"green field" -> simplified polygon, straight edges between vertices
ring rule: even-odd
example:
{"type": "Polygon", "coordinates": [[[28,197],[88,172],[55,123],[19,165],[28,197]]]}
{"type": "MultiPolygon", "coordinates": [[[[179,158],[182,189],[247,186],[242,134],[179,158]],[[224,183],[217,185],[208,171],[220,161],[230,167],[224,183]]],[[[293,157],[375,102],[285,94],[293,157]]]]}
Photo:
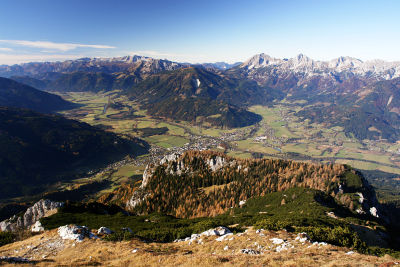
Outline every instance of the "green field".
{"type": "Polygon", "coordinates": [[[145,139],[147,142],[152,143],[165,148],[178,147],[180,147],[189,142],[189,140],[183,137],[178,136],[166,135],[154,135],[156,136],[146,137],[145,139]]]}

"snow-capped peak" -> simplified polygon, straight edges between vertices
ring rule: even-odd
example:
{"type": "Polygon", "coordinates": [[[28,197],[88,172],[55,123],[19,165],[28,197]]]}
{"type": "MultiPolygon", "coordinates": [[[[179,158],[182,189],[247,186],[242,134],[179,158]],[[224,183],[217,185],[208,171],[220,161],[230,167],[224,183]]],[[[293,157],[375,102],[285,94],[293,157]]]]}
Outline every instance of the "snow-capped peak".
{"type": "Polygon", "coordinates": [[[278,64],[282,61],[280,59],[276,59],[271,57],[270,56],[263,53],[262,53],[254,56],[242,64],[240,65],[243,67],[247,67],[248,69],[265,67],[271,65],[278,64]]]}
{"type": "Polygon", "coordinates": [[[345,56],[347,57],[340,57],[327,61],[320,61],[311,59],[303,54],[299,54],[293,58],[287,59],[282,59],[274,58],[268,55],[262,53],[254,56],[239,66],[250,71],[263,68],[273,68],[282,72],[304,73],[308,75],[322,75],[331,73],[350,72],[354,74],[363,76],[367,75],[370,76],[372,75],[379,79],[392,79],[400,76],[400,62],[386,62],[382,60],[364,61],[356,58],[345,56]]]}

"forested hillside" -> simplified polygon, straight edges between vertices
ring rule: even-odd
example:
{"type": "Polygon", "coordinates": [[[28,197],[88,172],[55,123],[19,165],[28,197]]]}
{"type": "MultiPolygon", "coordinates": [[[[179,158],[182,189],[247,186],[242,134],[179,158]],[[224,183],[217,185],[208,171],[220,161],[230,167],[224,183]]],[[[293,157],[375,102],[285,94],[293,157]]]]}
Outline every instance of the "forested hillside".
{"type": "Polygon", "coordinates": [[[15,81],[10,79],[0,77],[0,106],[4,106],[22,108],[26,108],[34,110],[39,112],[43,112],[48,113],[58,111],[65,109],[69,109],[75,107],[76,105],[70,102],[64,100],[59,96],[38,90],[32,87],[15,81]]]}
{"type": "Polygon", "coordinates": [[[335,198],[338,202],[354,211],[361,208],[356,192],[366,195],[373,201],[369,186],[359,173],[353,170],[349,166],[337,164],[315,164],[300,162],[274,159],[244,160],[230,158],[224,155],[213,152],[203,152],[189,151],[184,154],[153,168],[145,173],[144,186],[133,198],[130,204],[136,212],[140,214],[144,213],[159,212],[173,215],[179,217],[192,217],[213,216],[221,214],[229,209],[238,205],[240,201],[245,201],[249,198],[266,195],[272,192],[281,191],[297,187],[315,189],[335,198]]]}
{"type": "Polygon", "coordinates": [[[53,183],[74,178],[76,174],[81,174],[122,158],[128,155],[134,156],[145,152],[148,146],[141,141],[135,139],[127,140],[116,135],[77,121],[67,119],[57,115],[45,115],[28,110],[0,107],[0,199],[4,199],[9,197],[30,195],[40,192],[53,183]]]}

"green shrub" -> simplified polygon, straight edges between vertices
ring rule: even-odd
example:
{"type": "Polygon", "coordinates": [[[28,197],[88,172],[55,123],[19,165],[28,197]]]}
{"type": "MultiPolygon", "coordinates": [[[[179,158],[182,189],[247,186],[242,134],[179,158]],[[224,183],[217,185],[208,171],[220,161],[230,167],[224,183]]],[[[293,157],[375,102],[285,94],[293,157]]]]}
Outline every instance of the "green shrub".
{"type": "Polygon", "coordinates": [[[0,232],[0,246],[3,246],[7,244],[11,243],[15,241],[15,235],[11,232],[0,232]]]}
{"type": "Polygon", "coordinates": [[[202,221],[201,221],[193,225],[192,229],[193,231],[193,233],[200,233],[209,229],[216,227],[218,223],[211,219],[207,219],[202,221]]]}
{"type": "Polygon", "coordinates": [[[277,231],[283,229],[287,229],[285,230],[291,231],[293,230],[292,223],[288,221],[275,221],[268,219],[263,219],[259,221],[257,221],[254,225],[254,227],[257,229],[261,229],[277,231]]]}
{"type": "Polygon", "coordinates": [[[348,247],[353,248],[361,252],[365,252],[367,249],[367,245],[360,238],[356,232],[349,227],[336,226],[334,227],[302,227],[296,228],[297,231],[302,232],[306,232],[313,241],[326,242],[335,245],[348,247]]]}
{"type": "Polygon", "coordinates": [[[134,236],[132,233],[125,231],[118,231],[120,232],[115,232],[109,235],[106,235],[104,238],[104,240],[118,242],[116,241],[130,240],[135,237],[134,236]]]}

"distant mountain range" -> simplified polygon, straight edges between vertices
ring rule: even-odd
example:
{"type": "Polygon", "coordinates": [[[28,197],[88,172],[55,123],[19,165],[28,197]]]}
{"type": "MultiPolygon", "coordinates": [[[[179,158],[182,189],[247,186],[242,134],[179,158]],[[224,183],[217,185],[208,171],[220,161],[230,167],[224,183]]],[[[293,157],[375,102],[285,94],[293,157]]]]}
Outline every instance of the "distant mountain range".
{"type": "Polygon", "coordinates": [[[83,58],[76,60],[69,60],[61,62],[37,62],[8,66],[4,65],[0,66],[0,76],[4,77],[19,76],[28,76],[40,79],[43,79],[43,75],[47,73],[69,73],[81,71],[82,72],[100,72],[105,73],[128,72],[133,72],[137,75],[145,75],[167,70],[173,70],[187,65],[166,60],[156,59],[140,56],[124,56],[126,57],[106,58],[83,58]]]}
{"type": "Polygon", "coordinates": [[[280,73],[281,74],[290,72],[297,74],[302,74],[306,77],[321,75],[324,73],[329,74],[347,73],[356,76],[361,76],[369,78],[384,79],[391,79],[400,77],[400,62],[386,62],[382,60],[363,61],[359,59],[350,57],[341,57],[328,61],[320,61],[314,60],[302,54],[300,54],[293,58],[287,59],[278,59],[262,53],[254,56],[240,65],[239,68],[248,70],[251,73],[255,74],[258,70],[268,68],[274,68],[276,73],[280,73]]]}
{"type": "MultiPolygon", "coordinates": [[[[227,70],[232,68],[243,69],[247,70],[252,76],[260,76],[262,70],[269,68],[274,69],[276,74],[282,75],[286,73],[303,74],[304,77],[310,77],[325,74],[333,74],[345,73],[368,78],[374,78],[380,80],[386,80],[400,77],[400,62],[388,62],[380,60],[363,61],[359,59],[350,57],[341,57],[328,61],[322,61],[314,60],[302,54],[290,59],[277,59],[263,53],[254,56],[248,60],[242,63],[238,62],[231,64],[223,62],[196,64],[194,65],[221,70],[227,70]]],[[[17,65],[0,65],[0,76],[4,77],[19,76],[29,76],[43,79],[43,74],[48,73],[69,73],[81,71],[86,72],[101,72],[105,73],[128,72],[136,72],[136,74],[149,74],[176,69],[193,65],[189,63],[179,63],[166,60],[134,55],[135,56],[129,56],[110,58],[83,58],[76,60],[69,60],[61,62],[39,62],[25,63],[17,65]]]]}
{"type": "Polygon", "coordinates": [[[121,89],[131,96],[141,101],[151,115],[194,122],[206,122],[216,126],[227,127],[237,127],[252,124],[258,121],[254,115],[245,110],[247,106],[255,104],[271,105],[273,101],[283,99],[303,101],[304,109],[297,114],[301,118],[324,123],[328,126],[344,126],[346,134],[355,136],[360,139],[376,139],[383,138],[394,142],[400,135],[400,110],[397,79],[400,79],[400,62],[388,62],[377,60],[364,62],[356,58],[342,57],[329,61],[316,61],[301,54],[291,59],[277,59],[264,54],[259,54],[242,63],[230,65],[222,62],[194,65],[138,56],[131,56],[115,58],[87,58],[62,62],[32,63],[9,66],[0,66],[0,76],[9,76],[18,81],[48,91],[90,91],[94,92],[121,89]]]}
{"type": "Polygon", "coordinates": [[[227,70],[231,68],[239,65],[243,63],[242,62],[238,62],[231,64],[224,62],[216,62],[214,63],[207,63],[199,64],[199,65],[204,67],[207,68],[222,70],[227,70]]]}
{"type": "Polygon", "coordinates": [[[6,77],[10,77],[15,80],[38,88],[38,89],[50,91],[90,91],[94,92],[128,88],[134,84],[145,79],[150,75],[165,71],[170,71],[189,66],[188,64],[175,63],[170,61],[138,56],[125,56],[127,57],[109,58],[84,58],[77,60],[72,60],[61,62],[29,63],[19,65],[7,66],[0,66],[0,76],[6,77]]]}

